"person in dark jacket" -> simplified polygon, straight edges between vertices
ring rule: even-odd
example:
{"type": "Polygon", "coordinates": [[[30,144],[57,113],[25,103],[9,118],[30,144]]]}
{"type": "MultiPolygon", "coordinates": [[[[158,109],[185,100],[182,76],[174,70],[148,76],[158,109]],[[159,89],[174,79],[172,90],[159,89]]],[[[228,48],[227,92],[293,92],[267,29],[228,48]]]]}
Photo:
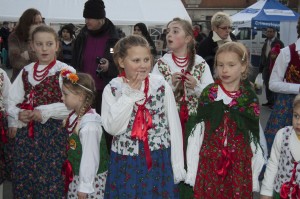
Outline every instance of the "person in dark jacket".
{"type": "Polygon", "coordinates": [[[264,44],[262,48],[260,60],[259,72],[262,73],[263,78],[265,86],[265,90],[267,101],[268,102],[261,105],[266,106],[267,106],[271,108],[273,107],[275,100],[275,95],[269,88],[269,81],[271,73],[269,69],[270,61],[270,57],[269,57],[271,49],[276,45],[278,44],[282,49],[284,46],[283,42],[280,39],[276,37],[276,29],[273,27],[268,27],[266,30],[266,37],[267,37],[264,44]]]}
{"type": "MultiPolygon", "coordinates": [[[[113,61],[112,52],[113,54],[113,48],[115,44],[119,38],[117,30],[114,24],[106,17],[105,6],[103,0],[88,0],[85,4],[83,14],[84,19],[85,17],[85,25],[77,36],[75,42],[73,50],[72,62],[72,66],[78,71],[90,74],[93,78],[95,80],[96,92],[95,104],[94,105],[97,113],[101,114],[102,95],[104,87],[114,78],[118,76],[118,70],[116,66],[113,61]]],[[[105,134],[108,147],[110,149],[111,142],[111,138],[106,132],[105,134]]]]}
{"type": "Polygon", "coordinates": [[[232,41],[236,41],[236,40],[235,36],[231,33],[232,27],[231,28],[232,22],[229,16],[229,15],[223,12],[218,12],[213,15],[213,16],[211,20],[211,24],[212,30],[209,34],[207,38],[206,38],[200,43],[198,48],[197,50],[197,54],[204,58],[207,63],[210,67],[212,74],[214,74],[214,60],[216,52],[219,46],[227,42],[232,41]]]}

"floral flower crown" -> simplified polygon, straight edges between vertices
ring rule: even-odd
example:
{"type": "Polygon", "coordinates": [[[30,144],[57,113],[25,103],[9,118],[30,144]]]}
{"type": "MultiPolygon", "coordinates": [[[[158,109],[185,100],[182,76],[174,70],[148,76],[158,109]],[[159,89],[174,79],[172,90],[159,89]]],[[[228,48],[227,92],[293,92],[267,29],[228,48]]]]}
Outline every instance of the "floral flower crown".
{"type": "Polygon", "coordinates": [[[70,70],[66,69],[62,69],[60,73],[60,75],[64,78],[68,79],[71,83],[75,84],[88,91],[92,93],[93,93],[93,91],[78,83],[77,83],[79,79],[78,75],[76,73],[72,73],[70,70]]]}

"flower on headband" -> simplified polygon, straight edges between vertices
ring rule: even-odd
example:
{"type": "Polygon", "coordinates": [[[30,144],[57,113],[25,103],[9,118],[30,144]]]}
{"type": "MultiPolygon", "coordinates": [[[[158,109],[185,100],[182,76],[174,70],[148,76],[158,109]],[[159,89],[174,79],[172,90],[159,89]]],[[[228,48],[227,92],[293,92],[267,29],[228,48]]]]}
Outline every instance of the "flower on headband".
{"type": "Polygon", "coordinates": [[[73,74],[70,70],[64,69],[62,69],[60,74],[62,74],[60,75],[64,78],[66,78],[74,84],[75,82],[76,84],[79,79],[78,77],[74,72],[73,74]]]}

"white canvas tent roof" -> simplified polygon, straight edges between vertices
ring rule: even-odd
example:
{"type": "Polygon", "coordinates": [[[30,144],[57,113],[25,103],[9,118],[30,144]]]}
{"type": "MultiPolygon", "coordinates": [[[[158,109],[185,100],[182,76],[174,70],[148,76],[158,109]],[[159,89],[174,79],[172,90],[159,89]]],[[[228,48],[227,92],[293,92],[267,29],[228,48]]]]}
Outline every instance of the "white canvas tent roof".
{"type": "MultiPolygon", "coordinates": [[[[175,17],[183,18],[191,21],[189,16],[181,1],[182,0],[104,0],[106,8],[106,17],[113,21],[114,25],[133,25],[139,22],[142,22],[148,25],[165,25],[175,17]]],[[[85,0],[8,0],[0,0],[0,21],[17,21],[24,11],[29,8],[36,8],[41,12],[47,24],[69,23],[78,24],[84,24],[83,11],[85,0]]]]}

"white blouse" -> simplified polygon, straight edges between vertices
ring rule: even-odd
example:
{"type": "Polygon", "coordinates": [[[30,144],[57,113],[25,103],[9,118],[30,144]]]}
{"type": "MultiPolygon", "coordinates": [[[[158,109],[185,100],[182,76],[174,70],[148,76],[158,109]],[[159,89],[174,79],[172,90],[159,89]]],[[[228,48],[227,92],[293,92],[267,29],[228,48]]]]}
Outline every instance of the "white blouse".
{"type": "MultiPolygon", "coordinates": [[[[197,124],[191,133],[188,139],[188,143],[186,155],[187,157],[187,176],[185,182],[186,183],[192,186],[194,186],[196,178],[198,165],[199,163],[199,152],[200,152],[204,136],[205,126],[205,124],[206,123],[202,122],[197,124]]],[[[252,141],[250,144],[253,155],[252,160],[252,173],[253,191],[259,191],[259,184],[258,177],[260,173],[265,161],[263,155],[263,153],[260,146],[256,147],[256,146],[252,141]]],[[[218,88],[218,92],[216,100],[217,101],[223,100],[224,104],[228,104],[233,100],[229,96],[225,94],[223,90],[219,87],[218,88]]]]}
{"type": "Polygon", "coordinates": [[[0,76],[4,75],[3,76],[3,83],[0,79],[0,111],[6,110],[7,112],[8,106],[8,97],[11,86],[11,83],[6,73],[3,69],[0,68],[0,76]]]}
{"type": "MultiPolygon", "coordinates": [[[[102,134],[101,119],[100,115],[96,113],[97,112],[93,109],[87,113],[83,116],[82,116],[78,126],[79,128],[79,136],[80,142],[82,146],[82,155],[80,163],[79,174],[79,182],[78,186],[77,191],[85,193],[94,193],[94,180],[97,175],[98,167],[99,169],[100,155],[100,143],[102,134]]],[[[71,124],[77,116],[76,114],[73,114],[70,119],[71,124]]]]}
{"type": "MultiPolygon", "coordinates": [[[[119,136],[121,140],[125,140],[128,132],[126,132],[136,102],[142,103],[145,98],[144,89],[144,82],[140,90],[135,90],[128,86],[129,85],[123,82],[122,78],[115,78],[105,88],[103,92],[102,105],[102,112],[101,112],[103,127],[108,133],[114,136],[119,136]],[[118,85],[121,87],[121,93],[113,96],[111,84],[118,85]]],[[[171,161],[174,177],[174,182],[177,183],[184,180],[186,172],[185,173],[184,166],[182,136],[182,131],[179,117],[173,93],[167,82],[160,76],[149,74],[149,96],[151,95],[156,96],[156,93],[151,93],[157,90],[153,89],[163,85],[165,89],[164,104],[165,113],[169,126],[169,130],[171,145],[171,161]]],[[[129,151],[124,145],[121,150],[122,154],[131,155],[138,155],[138,145],[132,145],[134,151],[129,151]]],[[[156,141],[160,141],[166,138],[161,137],[161,140],[152,140],[155,146],[156,141]]],[[[112,150],[122,146],[114,146],[113,143],[112,150]]],[[[148,134],[149,141],[153,135],[148,134]]],[[[131,144],[133,141],[126,139],[131,144]]]]}
{"type": "MultiPolygon", "coordinates": [[[[33,67],[35,63],[31,63],[23,68],[13,83],[11,87],[11,92],[9,92],[8,103],[8,107],[7,111],[9,116],[8,119],[8,127],[14,127],[21,128],[28,125],[18,120],[19,112],[23,111],[15,105],[23,102],[25,98],[24,84],[22,77],[23,70],[28,71],[28,79],[30,83],[34,86],[40,83],[33,78],[33,67]]],[[[34,108],[41,112],[42,118],[42,124],[46,123],[49,118],[58,119],[62,120],[68,116],[69,112],[66,107],[63,103],[57,102],[59,103],[54,103],[45,105],[38,106],[34,108]]],[[[49,70],[47,77],[54,75],[57,71],[61,71],[64,67],[71,71],[75,73],[75,69],[68,65],[64,63],[57,60],[55,65],[49,70]]],[[[39,71],[44,69],[48,65],[39,65],[38,68],[39,71]]],[[[59,83],[61,89],[62,85],[62,79],[60,76],[59,83]]]]}
{"type": "MultiPolygon", "coordinates": [[[[197,65],[203,63],[204,63],[205,66],[203,74],[201,74],[201,78],[199,82],[198,79],[196,79],[197,83],[195,88],[193,89],[187,88],[187,94],[188,96],[192,95],[196,95],[199,98],[204,88],[208,85],[214,82],[210,69],[208,65],[202,57],[198,55],[195,55],[195,65],[197,65]]],[[[161,58],[160,58],[169,68],[172,74],[176,72],[181,72],[182,69],[186,70],[187,66],[183,68],[177,66],[174,62],[172,58],[172,54],[171,53],[167,53],[161,58]]],[[[158,64],[156,63],[153,69],[152,74],[157,74],[163,76],[160,72],[158,68],[158,64]]],[[[169,84],[172,88],[174,90],[175,88],[172,83],[172,82],[171,78],[168,82],[169,84]]]]}
{"type": "MultiPolygon", "coordinates": [[[[282,144],[283,134],[286,130],[286,126],[277,132],[273,143],[270,156],[264,176],[262,183],[261,192],[260,190],[261,195],[269,196],[273,195],[275,180],[277,174],[279,163],[279,162],[281,151],[282,144]]],[[[296,134],[292,126],[288,126],[289,130],[292,131],[291,138],[290,136],[289,143],[289,147],[294,158],[296,162],[300,161],[300,140],[298,139],[296,134]]]]}
{"type": "MultiPolygon", "coordinates": [[[[275,62],[274,67],[271,74],[269,82],[269,86],[271,91],[286,94],[298,94],[299,92],[300,85],[298,84],[285,82],[284,76],[291,58],[289,46],[285,47],[286,48],[281,49],[279,54],[275,62]]],[[[298,39],[295,44],[296,44],[296,51],[300,52],[300,39],[298,39]]]]}

